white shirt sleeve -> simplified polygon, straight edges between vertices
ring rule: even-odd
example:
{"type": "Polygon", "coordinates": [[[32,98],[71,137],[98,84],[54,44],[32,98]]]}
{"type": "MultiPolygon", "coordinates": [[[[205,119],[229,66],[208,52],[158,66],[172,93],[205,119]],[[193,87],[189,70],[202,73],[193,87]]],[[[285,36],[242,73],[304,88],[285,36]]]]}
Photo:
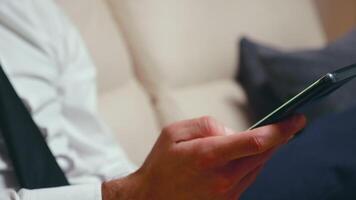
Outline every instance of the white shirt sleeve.
{"type": "MultiPolygon", "coordinates": [[[[95,67],[78,32],[51,0],[7,0],[0,7],[0,25],[4,25],[5,31],[0,28],[1,39],[9,44],[7,48],[0,49],[0,56],[2,64],[17,92],[27,105],[36,123],[42,130],[47,142],[57,161],[69,180],[72,186],[47,189],[31,190],[22,189],[18,190],[11,188],[2,189],[0,184],[0,199],[19,200],[101,200],[101,182],[113,178],[125,176],[134,171],[136,167],[128,160],[125,154],[115,141],[112,133],[98,117],[96,105],[96,76],[95,67]]],[[[11,171],[11,165],[5,164],[4,171],[11,171]]]]}
{"type": "Polygon", "coordinates": [[[0,199],[3,200],[65,200],[102,200],[101,189],[101,184],[89,184],[85,185],[68,186],[55,188],[33,190],[21,189],[18,193],[13,190],[7,190],[0,194],[0,199]]]}

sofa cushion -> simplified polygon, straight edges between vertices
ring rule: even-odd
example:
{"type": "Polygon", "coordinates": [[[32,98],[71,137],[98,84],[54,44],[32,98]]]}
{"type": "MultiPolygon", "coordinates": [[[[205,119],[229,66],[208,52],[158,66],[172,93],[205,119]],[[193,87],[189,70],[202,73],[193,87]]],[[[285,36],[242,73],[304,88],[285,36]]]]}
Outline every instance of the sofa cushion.
{"type": "Polygon", "coordinates": [[[236,42],[241,35],[248,35],[289,48],[297,48],[319,46],[324,43],[324,38],[317,14],[311,0],[272,0],[268,1],[250,0],[231,0],[227,1],[211,0],[112,0],[107,0],[110,4],[118,23],[122,28],[133,56],[134,66],[140,79],[150,94],[155,100],[155,105],[161,124],[165,124],[169,121],[182,118],[209,114],[239,129],[246,126],[243,115],[244,111],[231,105],[231,101],[226,101],[225,97],[230,95],[237,98],[241,93],[227,94],[226,91],[237,92],[231,84],[223,84],[218,91],[214,84],[218,82],[230,83],[236,71],[237,53],[236,42]],[[213,98],[214,106],[210,106],[209,98],[213,98]]]}
{"type": "Polygon", "coordinates": [[[131,61],[124,41],[121,36],[121,32],[110,14],[110,11],[103,0],[78,0],[74,1],[66,0],[55,0],[71,18],[80,31],[90,52],[94,62],[98,67],[98,84],[99,92],[103,92],[108,89],[112,89],[128,81],[132,76],[131,61]]]}
{"type": "Polygon", "coordinates": [[[99,100],[99,109],[103,117],[111,126],[111,127],[118,135],[119,142],[130,158],[137,164],[142,163],[146,157],[159,134],[155,118],[155,115],[150,105],[149,100],[142,88],[137,82],[138,81],[131,80],[123,86],[117,88],[100,95],[99,100]]]}
{"type": "Polygon", "coordinates": [[[181,119],[188,118],[193,118],[205,115],[213,116],[230,128],[236,131],[242,131],[247,129],[250,124],[245,112],[246,99],[244,93],[240,87],[231,80],[219,80],[204,84],[182,88],[170,92],[178,107],[181,115],[181,119]]]}
{"type": "MultiPolygon", "coordinates": [[[[284,52],[264,45],[258,44],[247,39],[241,41],[241,59],[239,79],[246,90],[251,108],[254,112],[257,119],[262,117],[301,91],[316,80],[327,73],[342,67],[356,63],[356,29],[345,36],[321,49],[316,49],[292,52],[284,52]]],[[[351,107],[356,104],[352,91],[356,91],[356,82],[351,82],[316,104],[313,104],[313,108],[305,111],[308,115],[310,120],[326,113],[343,111],[351,107]]]]}
{"type": "Polygon", "coordinates": [[[158,80],[161,85],[163,80],[170,86],[185,86],[219,79],[232,78],[236,69],[236,41],[243,34],[289,48],[318,46],[324,42],[324,35],[312,0],[271,0],[267,1],[253,0],[231,0],[227,1],[213,0],[108,0],[111,4],[115,15],[124,31],[135,59],[136,67],[140,68],[141,75],[150,80],[158,80]]]}
{"type": "Polygon", "coordinates": [[[312,123],[298,136],[287,145],[285,145],[265,164],[264,168],[255,181],[242,196],[240,200],[325,200],[347,200],[356,199],[356,160],[354,156],[356,152],[356,137],[355,133],[356,127],[355,121],[356,115],[356,108],[349,109],[349,111],[324,117],[312,123]]]}
{"type": "Polygon", "coordinates": [[[266,72],[266,69],[260,59],[260,52],[265,50],[270,51],[270,49],[264,49],[264,47],[260,46],[245,38],[240,41],[240,62],[238,66],[239,69],[236,75],[236,79],[237,83],[241,84],[245,91],[248,99],[249,109],[253,120],[256,121],[269,113],[276,108],[281,105],[281,101],[273,91],[270,84],[266,84],[269,78],[266,72]]]}
{"type": "Polygon", "coordinates": [[[99,110],[101,114],[111,127],[115,131],[119,141],[127,152],[130,158],[137,164],[142,163],[146,155],[150,150],[154,140],[159,135],[159,128],[154,111],[150,104],[150,99],[140,86],[135,78],[131,62],[131,58],[129,54],[119,28],[112,17],[110,10],[104,0],[55,0],[71,18],[79,29],[85,41],[93,59],[97,67],[99,88],[99,110]]]}

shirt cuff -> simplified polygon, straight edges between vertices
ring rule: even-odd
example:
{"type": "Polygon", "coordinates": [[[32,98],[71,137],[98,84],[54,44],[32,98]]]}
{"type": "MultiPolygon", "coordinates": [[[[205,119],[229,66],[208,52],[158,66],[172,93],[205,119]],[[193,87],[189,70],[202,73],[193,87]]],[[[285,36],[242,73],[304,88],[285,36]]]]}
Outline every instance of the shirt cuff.
{"type": "Polygon", "coordinates": [[[101,184],[97,183],[99,184],[95,184],[77,185],[60,187],[44,189],[30,190],[25,189],[21,189],[18,194],[19,194],[21,200],[65,200],[102,200],[101,189],[101,184]]]}

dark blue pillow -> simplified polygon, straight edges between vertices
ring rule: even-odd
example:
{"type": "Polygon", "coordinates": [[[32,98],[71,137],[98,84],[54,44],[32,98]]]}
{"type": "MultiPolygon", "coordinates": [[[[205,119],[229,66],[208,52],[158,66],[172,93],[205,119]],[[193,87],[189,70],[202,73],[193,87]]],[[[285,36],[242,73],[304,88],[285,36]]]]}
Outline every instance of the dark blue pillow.
{"type": "Polygon", "coordinates": [[[349,200],[356,199],[356,107],[345,112],[322,117],[309,125],[303,132],[288,144],[281,148],[266,165],[254,184],[244,193],[241,200],[329,200],[333,199],[338,200],[349,200]]]}
{"type": "MultiPolygon", "coordinates": [[[[243,86],[247,94],[255,121],[273,110],[278,106],[299,92],[321,76],[328,72],[344,66],[356,63],[356,30],[353,30],[342,38],[328,45],[324,49],[289,52],[284,52],[264,45],[258,44],[246,38],[241,40],[240,45],[240,64],[237,79],[243,86]]],[[[311,118],[327,113],[346,110],[356,104],[356,81],[350,83],[317,104],[313,105],[313,109],[309,109],[306,114],[311,118]]]]}

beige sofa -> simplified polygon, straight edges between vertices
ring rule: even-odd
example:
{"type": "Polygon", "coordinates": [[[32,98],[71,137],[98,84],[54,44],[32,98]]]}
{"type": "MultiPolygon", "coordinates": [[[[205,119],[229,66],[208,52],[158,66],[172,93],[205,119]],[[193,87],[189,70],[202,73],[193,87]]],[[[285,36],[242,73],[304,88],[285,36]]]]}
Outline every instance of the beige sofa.
{"type": "Polygon", "coordinates": [[[214,117],[237,131],[245,130],[251,124],[247,119],[247,106],[246,97],[240,86],[232,80],[237,69],[238,57],[238,39],[243,35],[287,49],[315,47],[325,44],[325,37],[315,8],[311,0],[206,0],[56,0],[77,26],[85,40],[98,70],[99,109],[102,116],[117,135],[118,140],[133,161],[138,164],[142,162],[165,124],[178,120],[206,115],[214,117]]]}

